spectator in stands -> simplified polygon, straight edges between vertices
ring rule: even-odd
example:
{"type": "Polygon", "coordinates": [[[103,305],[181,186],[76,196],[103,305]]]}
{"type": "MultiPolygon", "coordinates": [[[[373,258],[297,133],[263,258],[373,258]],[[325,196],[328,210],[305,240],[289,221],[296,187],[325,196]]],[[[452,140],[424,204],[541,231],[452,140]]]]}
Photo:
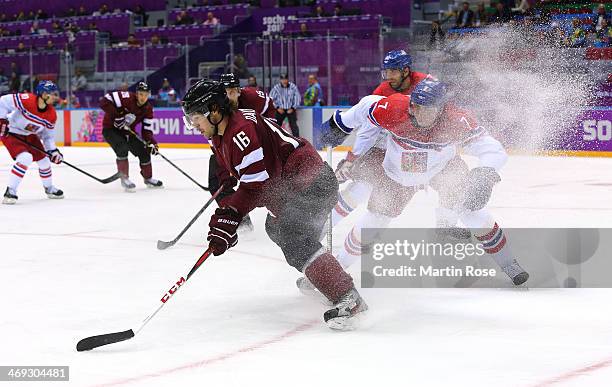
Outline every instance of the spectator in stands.
{"type": "Polygon", "coordinates": [[[171,94],[175,96],[176,98],[176,92],[174,88],[172,86],[167,78],[164,78],[163,81],[162,86],[159,90],[157,94],[157,100],[159,101],[163,101],[167,104],[170,100],[171,94]]]}
{"type": "Polygon", "coordinates": [[[570,31],[569,38],[569,42],[571,47],[581,47],[585,46],[586,42],[586,33],[583,27],[582,27],[580,19],[574,18],[572,21],[572,27],[570,31]]]}
{"type": "Polygon", "coordinates": [[[336,3],[334,7],[333,16],[339,17],[340,16],[344,16],[345,14],[340,3],[336,3]]]}
{"type": "Polygon", "coordinates": [[[74,7],[69,7],[65,14],[66,17],[72,17],[76,16],[76,12],[74,7]]]}
{"type": "Polygon", "coordinates": [[[35,18],[37,20],[44,20],[48,19],[48,14],[44,11],[42,9],[38,9],[35,18]]]}
{"type": "Polygon", "coordinates": [[[149,16],[148,15],[142,5],[138,5],[134,8],[133,13],[136,15],[141,19],[141,21],[140,25],[145,26],[147,26],[149,16]]]}
{"type": "Polygon", "coordinates": [[[89,14],[86,9],[84,5],[81,5],[79,8],[78,12],[77,10],[76,16],[88,16],[89,14]]]}
{"type": "Polygon", "coordinates": [[[308,77],[308,83],[309,85],[304,94],[304,106],[320,106],[324,105],[323,100],[323,92],[315,74],[310,74],[308,77]]]}
{"type": "Polygon", "coordinates": [[[189,25],[194,24],[195,21],[193,17],[190,15],[184,10],[182,10],[177,16],[176,18],[175,25],[189,25]]]}
{"type": "Polygon", "coordinates": [[[306,23],[301,23],[300,26],[300,31],[297,35],[297,37],[308,38],[312,37],[313,35],[314,34],[310,31],[309,31],[307,26],[306,23]]]}
{"type": "Polygon", "coordinates": [[[491,17],[490,22],[493,23],[506,23],[510,21],[511,17],[510,11],[506,8],[502,2],[498,2],[496,5],[496,9],[492,16],[491,17]]]}
{"type": "Polygon", "coordinates": [[[458,14],[456,22],[455,27],[460,28],[465,28],[472,27],[474,16],[474,11],[470,10],[468,2],[463,2],[462,6],[462,10],[458,14]]]}
{"type": "Polygon", "coordinates": [[[281,74],[279,83],[272,88],[270,95],[274,103],[276,110],[276,118],[278,126],[282,126],[284,120],[287,118],[293,135],[295,136],[299,136],[299,128],[297,124],[297,115],[296,110],[300,103],[301,98],[299,90],[295,84],[289,81],[286,74],[281,74]]]}
{"type": "Polygon", "coordinates": [[[107,4],[102,4],[102,5],[99,10],[99,15],[104,15],[109,13],[110,11],[107,4]]]}
{"type": "Polygon", "coordinates": [[[123,84],[122,82],[118,88],[118,91],[128,91],[129,87],[129,85],[128,83],[124,81],[123,84]]]}
{"type": "Polygon", "coordinates": [[[52,40],[48,40],[45,46],[44,45],[44,50],[47,51],[52,51],[56,50],[56,48],[52,40]]]}
{"type": "Polygon", "coordinates": [[[62,27],[59,23],[58,21],[53,21],[51,28],[52,33],[61,33],[64,31],[62,27]]]}
{"type": "Polygon", "coordinates": [[[8,21],[7,15],[4,13],[3,12],[0,16],[0,23],[3,23],[8,21]]]}
{"type": "Polygon", "coordinates": [[[257,90],[259,90],[258,83],[257,85],[257,80],[255,76],[251,75],[248,79],[247,82],[247,86],[245,87],[253,88],[257,90]]]}
{"type": "Polygon", "coordinates": [[[127,45],[130,47],[139,47],[141,46],[140,42],[136,39],[134,34],[129,34],[127,41],[127,45]]]}
{"type": "Polygon", "coordinates": [[[19,42],[17,48],[14,50],[17,52],[24,52],[28,51],[28,49],[23,42],[19,42]]]}
{"type": "Polygon", "coordinates": [[[474,15],[474,23],[473,23],[475,27],[481,27],[486,25],[488,21],[488,17],[486,12],[485,5],[484,3],[479,3],[477,7],[477,9],[474,15]]]}
{"type": "Polygon", "coordinates": [[[92,21],[93,22],[90,22],[87,28],[88,31],[98,31],[98,29],[96,23],[92,21]]]}
{"type": "Polygon", "coordinates": [[[512,12],[519,15],[523,15],[528,13],[531,7],[531,6],[528,0],[521,0],[517,8],[513,7],[511,8],[512,12]]]}
{"type": "Polygon", "coordinates": [[[12,61],[10,65],[10,69],[11,73],[14,73],[18,76],[16,77],[20,77],[22,73],[21,70],[15,61],[12,61]]]}
{"type": "Polygon", "coordinates": [[[251,74],[248,69],[248,65],[246,60],[242,54],[236,54],[234,57],[234,63],[228,67],[226,73],[229,72],[234,73],[239,79],[243,79],[248,78],[251,74]]]}
{"type": "Polygon", "coordinates": [[[4,72],[4,68],[0,68],[0,94],[4,94],[8,92],[9,88],[8,78],[5,76],[4,72]]]}
{"type": "Polygon", "coordinates": [[[601,26],[600,30],[596,31],[596,35],[595,44],[596,47],[612,47],[612,26],[609,25],[608,19],[604,19],[601,26]]]}
{"type": "Polygon", "coordinates": [[[38,75],[34,75],[32,78],[28,78],[22,83],[21,87],[21,91],[24,92],[33,92],[40,81],[38,75]]]}
{"type": "Polygon", "coordinates": [[[22,11],[21,11],[16,15],[15,20],[18,21],[22,21],[26,20],[26,16],[24,12],[22,11]]]}
{"type": "Polygon", "coordinates": [[[315,12],[310,16],[313,17],[319,18],[322,17],[326,17],[328,16],[325,12],[322,6],[321,7],[320,5],[315,8],[315,12]]]}
{"type": "Polygon", "coordinates": [[[87,86],[87,79],[83,73],[81,69],[77,68],[73,77],[71,80],[71,87],[73,92],[85,90],[87,86]]]}
{"type": "Polygon", "coordinates": [[[156,46],[161,45],[161,42],[159,36],[156,34],[155,34],[151,37],[150,41],[151,45],[156,46]]]}
{"type": "Polygon", "coordinates": [[[9,81],[9,92],[12,93],[18,93],[21,85],[19,77],[15,72],[12,72],[9,81]]]}
{"type": "Polygon", "coordinates": [[[593,21],[593,23],[595,26],[595,31],[599,31],[601,30],[603,21],[606,20],[610,25],[610,20],[606,13],[605,5],[603,4],[599,4],[596,15],[593,21]]]}
{"type": "Polygon", "coordinates": [[[430,42],[429,42],[431,47],[435,46],[437,42],[438,42],[443,45],[445,38],[445,33],[442,28],[441,25],[440,21],[436,20],[432,21],[430,37],[430,42]]]}
{"type": "Polygon", "coordinates": [[[206,20],[202,23],[205,25],[215,26],[219,24],[219,19],[214,16],[213,12],[208,11],[210,12],[207,13],[207,17],[206,20]]]}
{"type": "Polygon", "coordinates": [[[30,28],[29,34],[32,35],[38,35],[39,33],[39,25],[37,21],[36,21],[34,22],[33,22],[30,28]]]}
{"type": "Polygon", "coordinates": [[[27,16],[26,20],[33,20],[35,19],[35,15],[34,11],[30,11],[27,16]]]}

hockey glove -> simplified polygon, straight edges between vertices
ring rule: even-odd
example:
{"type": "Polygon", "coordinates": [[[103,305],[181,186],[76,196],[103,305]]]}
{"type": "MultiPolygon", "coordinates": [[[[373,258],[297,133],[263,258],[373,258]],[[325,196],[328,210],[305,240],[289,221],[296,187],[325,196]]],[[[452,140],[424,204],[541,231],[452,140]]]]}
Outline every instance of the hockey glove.
{"type": "Polygon", "coordinates": [[[48,152],[49,153],[49,157],[52,162],[56,164],[60,164],[63,160],[63,156],[61,152],[57,149],[53,149],[48,152]]]}
{"type": "Polygon", "coordinates": [[[113,126],[118,129],[122,130],[124,129],[125,121],[125,117],[119,117],[114,119],[113,126]]]}
{"type": "Polygon", "coordinates": [[[4,137],[8,135],[9,126],[9,121],[6,119],[0,119],[0,137],[4,137]]]}
{"type": "Polygon", "coordinates": [[[242,218],[236,211],[230,208],[218,208],[212,216],[209,223],[210,228],[207,239],[209,243],[209,246],[215,256],[221,255],[228,249],[236,245],[238,240],[237,230],[242,218]]]}
{"type": "Polygon", "coordinates": [[[353,162],[348,160],[349,159],[343,159],[339,163],[335,172],[339,184],[341,184],[347,181],[352,179],[352,175],[351,172],[354,165],[354,163],[353,162]]]}
{"type": "Polygon", "coordinates": [[[469,171],[466,178],[466,182],[465,197],[463,205],[464,208],[471,211],[476,211],[485,207],[491,197],[493,186],[502,180],[494,168],[488,167],[478,167],[469,171]]]}
{"type": "Polygon", "coordinates": [[[159,147],[153,135],[152,131],[143,128],[142,133],[142,137],[146,144],[147,149],[148,149],[151,154],[151,155],[155,155],[159,154],[159,147]]]}
{"type": "Polygon", "coordinates": [[[349,128],[343,129],[341,127],[337,122],[340,118],[340,112],[336,111],[332,117],[321,125],[321,131],[320,140],[322,144],[326,146],[330,146],[334,147],[340,145],[350,133],[353,130],[349,128]]]}

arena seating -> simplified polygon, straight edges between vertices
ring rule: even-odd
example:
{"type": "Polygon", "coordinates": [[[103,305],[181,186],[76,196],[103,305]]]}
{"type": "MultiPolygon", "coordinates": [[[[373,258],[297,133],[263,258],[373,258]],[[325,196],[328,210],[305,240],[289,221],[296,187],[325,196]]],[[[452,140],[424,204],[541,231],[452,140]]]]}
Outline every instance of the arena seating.
{"type": "Polygon", "coordinates": [[[392,25],[397,27],[410,25],[410,12],[412,5],[412,0],[319,0],[316,4],[322,6],[325,12],[332,15],[335,4],[341,4],[343,12],[354,12],[356,9],[361,14],[380,14],[384,17],[390,18],[392,25]]]}
{"type": "MultiPolygon", "coordinates": [[[[144,58],[145,48],[139,47],[125,47],[121,48],[115,48],[107,50],[106,55],[106,71],[119,71],[142,70],[145,68],[145,62],[144,58]]],[[[180,46],[174,45],[166,45],[162,46],[146,46],[146,68],[155,69],[161,67],[167,63],[166,58],[176,58],[181,52],[180,46]]],[[[97,70],[102,72],[104,68],[104,55],[98,55],[97,70]]]]}
{"type": "Polygon", "coordinates": [[[92,13],[98,10],[102,5],[106,4],[111,11],[117,8],[124,10],[127,9],[133,9],[138,5],[142,5],[148,10],[163,10],[166,6],[166,0],[147,0],[146,2],[141,0],[90,0],[86,2],[79,0],[63,0],[59,2],[43,0],[0,0],[0,13],[4,13],[8,15],[17,14],[22,11],[26,13],[32,11],[36,12],[39,9],[45,10],[49,16],[63,17],[70,8],[78,9],[82,5],[85,7],[86,11],[92,13]]]}
{"type": "Polygon", "coordinates": [[[146,40],[150,40],[151,37],[155,35],[168,40],[168,42],[185,43],[185,38],[187,38],[189,43],[190,44],[198,45],[202,36],[213,36],[216,27],[207,25],[199,25],[195,24],[193,25],[187,25],[160,27],[148,27],[136,28],[134,34],[137,39],[146,40]]]}
{"type": "Polygon", "coordinates": [[[0,68],[9,69],[11,62],[16,62],[23,73],[29,72],[30,66],[31,62],[33,70],[34,74],[45,73],[53,73],[58,74],[60,69],[60,51],[50,51],[48,52],[32,52],[32,63],[30,60],[30,53],[0,54],[0,68]]]}
{"type": "Polygon", "coordinates": [[[325,17],[323,18],[297,18],[286,22],[284,31],[288,33],[295,33],[300,31],[301,24],[306,24],[308,31],[318,34],[323,34],[329,31],[333,33],[339,33],[353,31],[370,32],[379,30],[382,24],[382,17],[379,15],[357,15],[355,16],[325,17]]]}
{"type": "MultiPolygon", "coordinates": [[[[244,16],[249,14],[249,8],[248,4],[232,4],[228,5],[213,6],[199,7],[193,7],[186,9],[189,15],[193,17],[197,22],[201,22],[206,19],[208,12],[213,12],[214,16],[219,19],[221,24],[229,25],[233,25],[236,16],[244,16]]],[[[168,15],[168,20],[171,25],[182,10],[183,9],[172,9],[168,15]]]]}
{"type": "MultiPolygon", "coordinates": [[[[81,29],[87,29],[92,22],[96,24],[98,31],[111,33],[113,37],[124,38],[128,37],[130,26],[130,15],[127,13],[115,14],[96,16],[86,16],[67,18],[56,19],[62,27],[67,22],[71,22],[75,24],[81,29]]],[[[27,35],[34,21],[22,21],[20,22],[12,22],[0,24],[3,29],[13,32],[21,31],[21,36],[27,35]]],[[[38,22],[38,28],[46,30],[48,33],[52,33],[52,25],[54,20],[49,19],[38,22]]]]}

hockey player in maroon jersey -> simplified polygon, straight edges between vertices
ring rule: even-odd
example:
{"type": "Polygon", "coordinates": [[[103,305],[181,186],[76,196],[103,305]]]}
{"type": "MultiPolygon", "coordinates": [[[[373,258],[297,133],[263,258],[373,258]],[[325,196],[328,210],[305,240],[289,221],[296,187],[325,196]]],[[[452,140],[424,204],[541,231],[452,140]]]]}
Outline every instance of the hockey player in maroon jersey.
{"type": "Polygon", "coordinates": [[[55,134],[56,112],[53,105],[59,98],[57,85],[50,81],[41,81],[37,86],[34,94],[29,93],[9,94],[0,97],[0,138],[15,161],[9,176],[9,181],[3,199],[3,204],[14,204],[18,201],[17,190],[23,178],[32,162],[37,162],[40,175],[46,195],[52,199],[60,199],[64,198],[63,191],[52,185],[52,177],[51,162],[58,164],[64,159],[55,142],[55,134]],[[32,146],[46,150],[48,154],[34,148],[32,146]]]}
{"type": "Polygon", "coordinates": [[[105,113],[103,121],[103,136],[115,152],[118,170],[121,174],[121,185],[127,192],[134,192],[135,185],[129,178],[129,172],[128,151],[139,158],[141,172],[145,185],[150,188],[162,188],[164,183],[152,177],[151,155],[157,154],[158,146],[151,130],[153,115],[153,107],[148,101],[150,94],[150,86],[144,82],[139,82],[135,93],[124,91],[116,91],[106,94],[100,101],[100,107],[105,113]],[[142,123],[142,138],[148,144],[144,146],[141,141],[128,131],[134,130],[138,123],[142,123]]]}
{"type": "Polygon", "coordinates": [[[237,243],[237,229],[242,219],[255,207],[266,207],[270,212],[266,220],[266,231],[272,240],[280,246],[288,263],[301,272],[335,305],[324,314],[324,320],[332,329],[345,329],[350,328],[357,314],[368,308],[355,288],[351,276],[345,272],[334,257],[324,249],[318,240],[328,213],[337,200],[338,183],[333,172],[309,142],[302,138],[293,136],[285,132],[271,120],[262,117],[253,110],[247,109],[237,110],[230,102],[223,85],[217,82],[201,80],[189,89],[183,100],[183,108],[186,125],[195,128],[208,138],[220,167],[241,183],[236,191],[224,198],[210,220],[210,228],[207,239],[214,255],[220,255],[237,243]]]}
{"type": "MultiPolygon", "coordinates": [[[[220,83],[224,86],[229,99],[234,108],[239,109],[251,109],[262,116],[271,118],[275,118],[275,110],[272,101],[268,95],[262,91],[251,88],[241,88],[239,79],[233,73],[221,74],[220,83]]],[[[218,168],[216,157],[213,152],[209,160],[208,183],[210,192],[216,192],[220,185],[219,180],[217,176],[218,168]]],[[[249,215],[240,223],[240,231],[253,231],[253,225],[249,215]]],[[[227,186],[225,190],[216,198],[218,202],[235,191],[232,187],[227,186]]]]}

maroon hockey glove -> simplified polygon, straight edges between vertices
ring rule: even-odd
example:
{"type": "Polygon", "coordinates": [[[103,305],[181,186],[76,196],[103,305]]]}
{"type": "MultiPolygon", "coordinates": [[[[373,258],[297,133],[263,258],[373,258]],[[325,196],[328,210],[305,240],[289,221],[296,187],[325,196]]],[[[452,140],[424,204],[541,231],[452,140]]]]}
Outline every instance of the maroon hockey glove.
{"type": "Polygon", "coordinates": [[[209,243],[209,247],[212,249],[213,255],[217,256],[223,254],[228,249],[236,245],[238,240],[237,233],[237,229],[242,219],[242,217],[234,210],[230,208],[218,208],[212,216],[209,225],[210,228],[207,239],[209,243]]]}
{"type": "Polygon", "coordinates": [[[150,152],[153,155],[157,155],[159,152],[159,147],[153,135],[152,131],[143,129],[142,132],[142,137],[146,144],[147,148],[150,152]]]}
{"type": "Polygon", "coordinates": [[[7,119],[0,119],[0,137],[4,137],[8,135],[8,131],[9,127],[8,128],[9,122],[7,119]]]}
{"type": "Polygon", "coordinates": [[[49,157],[52,162],[56,164],[60,164],[63,160],[63,156],[61,152],[57,149],[53,149],[48,152],[49,153],[49,157]]]}

